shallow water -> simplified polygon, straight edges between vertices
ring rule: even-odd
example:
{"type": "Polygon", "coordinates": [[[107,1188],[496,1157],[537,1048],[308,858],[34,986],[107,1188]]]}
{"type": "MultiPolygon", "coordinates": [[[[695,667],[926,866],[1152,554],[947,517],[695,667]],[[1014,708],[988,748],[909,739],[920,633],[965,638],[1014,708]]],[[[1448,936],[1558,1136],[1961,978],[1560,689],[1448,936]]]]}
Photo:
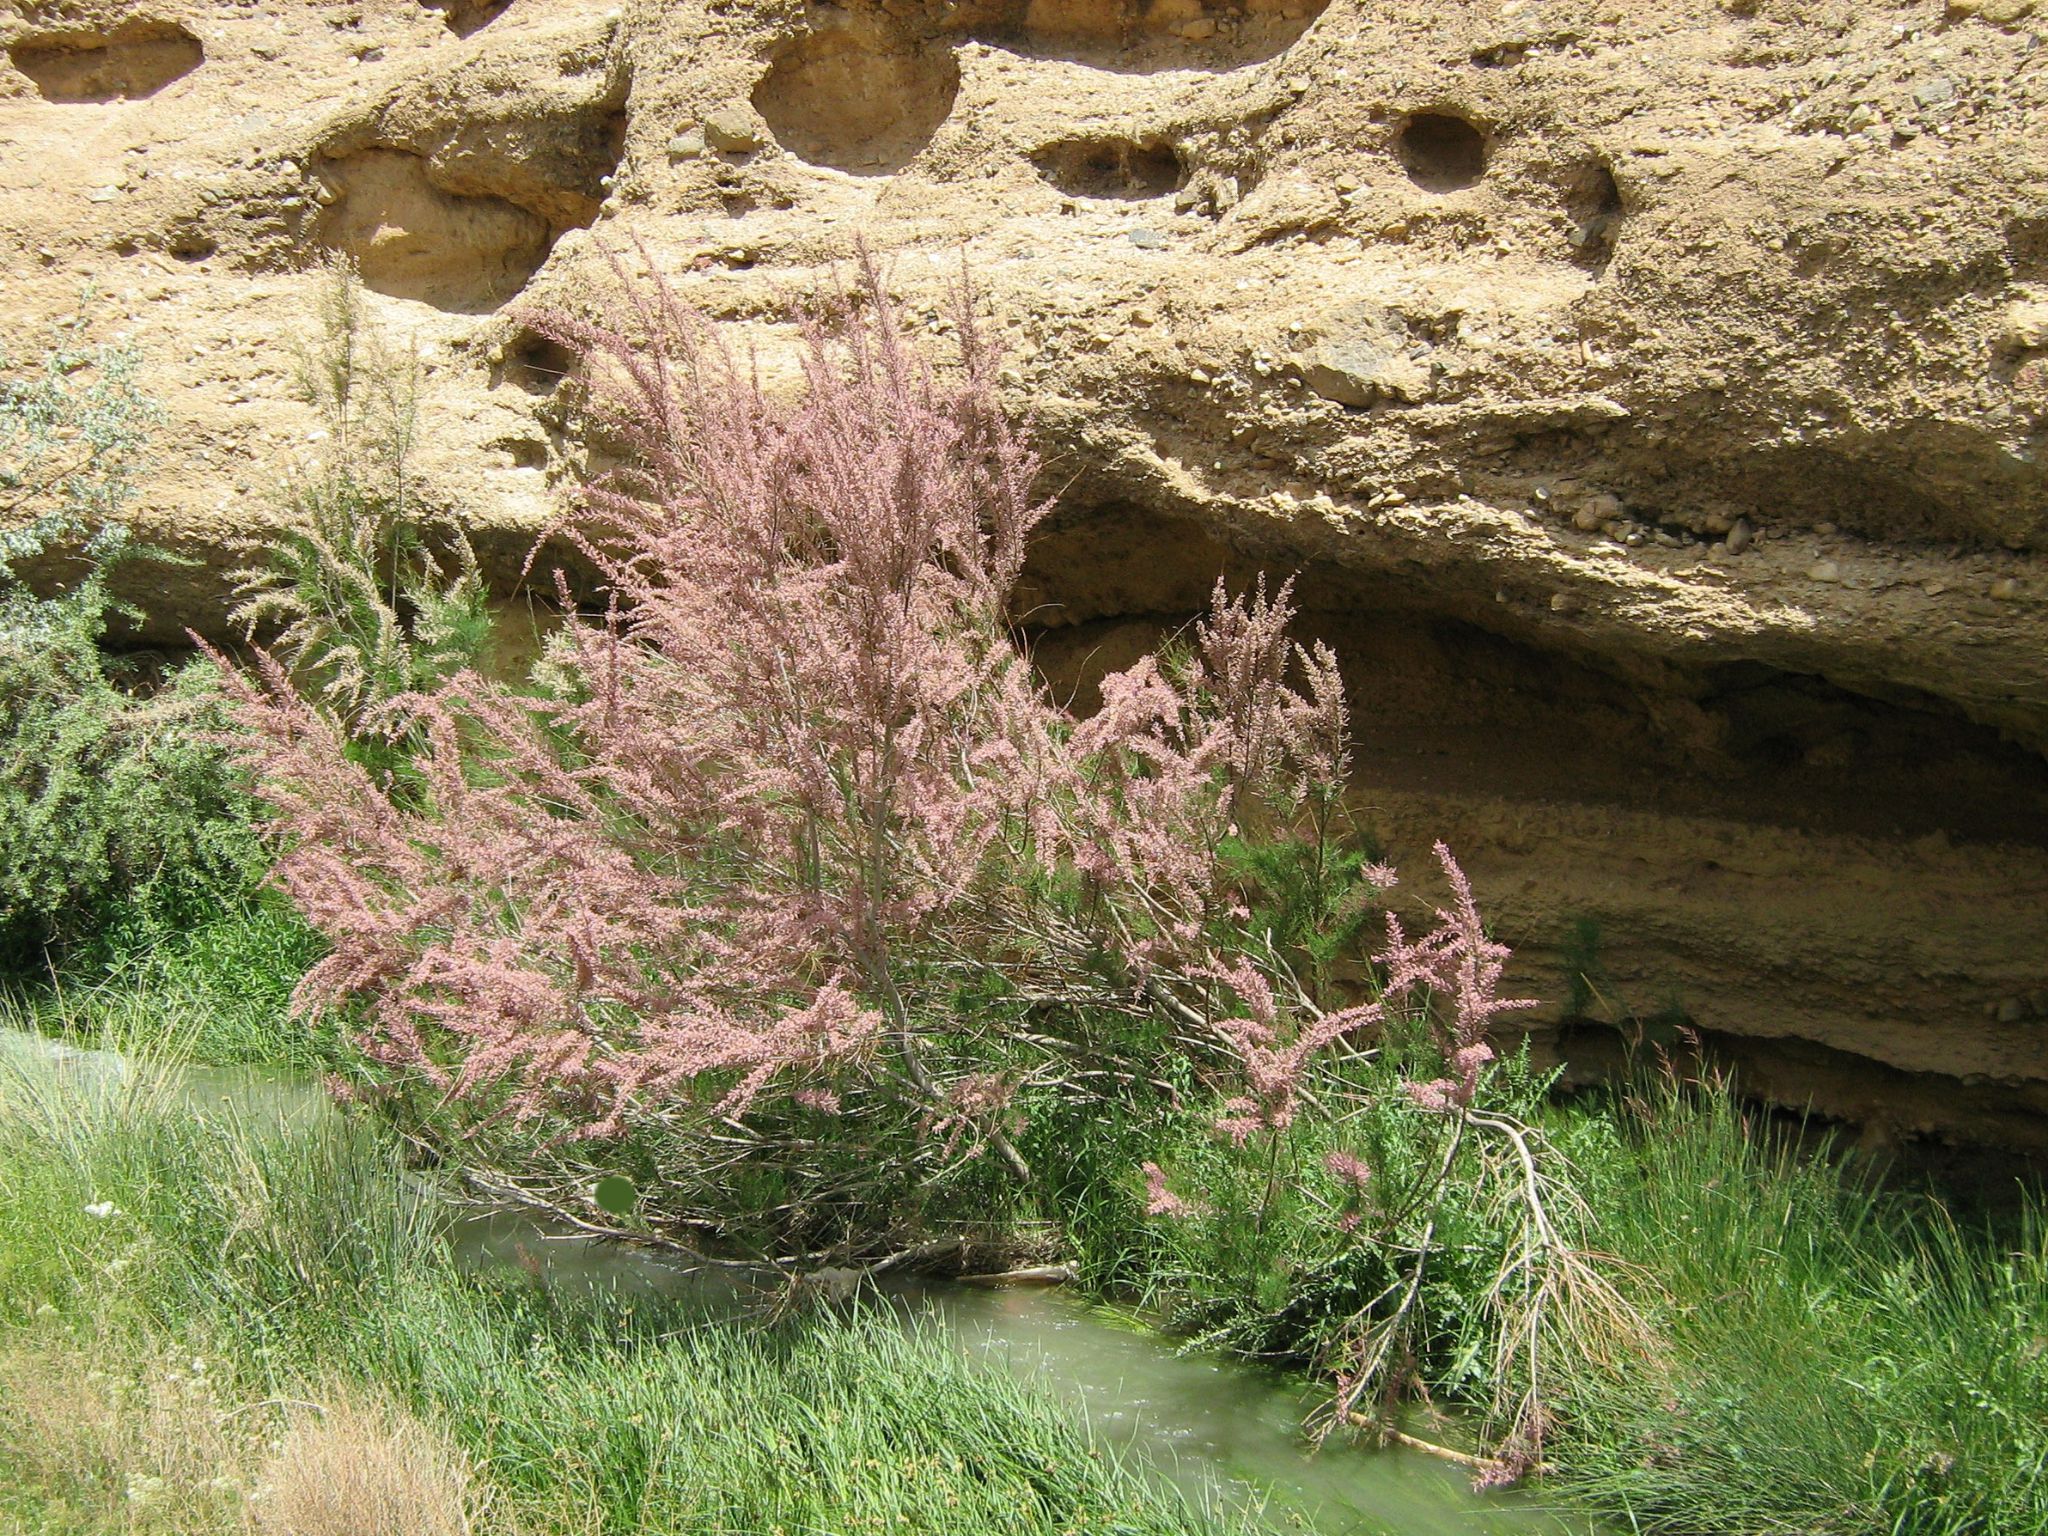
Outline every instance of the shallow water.
{"type": "Polygon", "coordinates": [[[1348,1536],[1376,1533],[1488,1536],[1567,1530],[1526,1495],[1474,1495],[1465,1470],[1405,1448],[1372,1449],[1338,1438],[1313,1453],[1306,1445],[1301,1425],[1320,1402],[1315,1386],[1294,1375],[1210,1354],[1177,1352],[1169,1340],[1117,1322],[1078,1297],[1055,1291],[981,1291],[955,1286],[931,1294],[929,1308],[966,1345],[1078,1399],[1097,1434],[1133,1449],[1192,1492],[1216,1477],[1263,1493],[1273,1527],[1348,1536]]]}
{"type": "MultiPolygon", "coordinates": [[[[1526,1494],[1473,1495],[1466,1470],[1406,1448],[1376,1449],[1339,1437],[1317,1452],[1308,1446],[1302,1425],[1320,1402],[1315,1386],[1296,1375],[1209,1353],[1180,1352],[1173,1342],[1063,1289],[984,1289],[956,1284],[900,1282],[882,1292],[906,1319],[922,1318],[944,1329],[973,1354],[1071,1397],[1099,1436],[1136,1454],[1194,1495],[1217,1480],[1262,1497],[1274,1529],[1337,1536],[1554,1536],[1572,1529],[1526,1494]]],[[[460,1254],[479,1268],[511,1264],[563,1290],[695,1301],[711,1313],[745,1313],[751,1293],[729,1273],[692,1271],[659,1253],[551,1229],[522,1213],[499,1213],[458,1220],[452,1234],[460,1254]]]]}
{"type": "MultiPolygon", "coordinates": [[[[904,1319],[924,1319],[946,1331],[971,1353],[1070,1397],[1101,1439],[1125,1448],[1198,1497],[1216,1482],[1262,1499],[1273,1529],[1334,1536],[1553,1536],[1574,1529],[1524,1494],[1473,1495],[1465,1470],[1407,1448],[1374,1449],[1340,1438],[1311,1451],[1301,1426],[1317,1404],[1316,1387],[1300,1377],[1211,1354],[1179,1352],[1172,1342],[1062,1289],[992,1289],[903,1281],[884,1293],[904,1319]]],[[[514,1211],[452,1219],[449,1238],[464,1261],[482,1270],[513,1266],[563,1290],[692,1302],[710,1316],[746,1312],[761,1299],[758,1287],[730,1271],[694,1271],[661,1252],[586,1237],[514,1211]]],[[[195,1068],[184,1071],[178,1092],[196,1107],[229,1108],[242,1115],[296,1120],[333,1112],[315,1085],[255,1070],[195,1068]]],[[[0,1029],[0,1061],[15,1061],[87,1090],[121,1084],[134,1069],[121,1057],[0,1029]]]]}

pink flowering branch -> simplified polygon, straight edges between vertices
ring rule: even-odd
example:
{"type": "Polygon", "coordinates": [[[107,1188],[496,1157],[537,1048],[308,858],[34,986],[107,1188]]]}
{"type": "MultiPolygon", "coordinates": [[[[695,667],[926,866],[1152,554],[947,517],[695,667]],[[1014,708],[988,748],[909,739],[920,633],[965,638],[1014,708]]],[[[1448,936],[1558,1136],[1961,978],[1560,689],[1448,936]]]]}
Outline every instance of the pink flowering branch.
{"type": "Polygon", "coordinates": [[[1449,1113],[1472,1103],[1485,1065],[1495,1058],[1487,1037],[1501,1015],[1538,1006],[1533,999],[1500,997],[1499,988],[1511,950],[1486,936],[1470,883],[1446,845],[1439,841],[1433,848],[1453,894],[1452,907],[1436,909],[1437,926],[1420,941],[1409,942],[1396,915],[1387,914],[1388,945],[1377,958],[1385,970],[1384,990],[1390,996],[1418,993],[1449,1002],[1449,1019],[1439,1021],[1442,1050],[1451,1075],[1426,1082],[1409,1082],[1406,1089],[1417,1106],[1433,1113],[1449,1113]]]}
{"type": "MultiPolygon", "coordinates": [[[[990,351],[963,300],[960,368],[944,375],[910,345],[879,268],[863,257],[858,286],[800,318],[805,390],[779,399],[662,283],[628,284],[624,325],[539,316],[539,327],[583,352],[593,411],[628,457],[559,531],[602,576],[610,596],[605,619],[564,625],[549,658],[569,686],[538,700],[470,674],[388,706],[379,726],[420,743],[418,803],[407,804],[354,768],[343,730],[304,702],[274,663],[234,677],[248,762],[271,801],[283,853],[275,876],[333,947],[298,993],[305,1012],[347,1011],[368,1059],[494,1117],[564,1119],[581,1138],[611,1138],[648,1119],[742,1117],[780,1080],[814,1109],[838,1100],[834,1080],[892,1041],[896,1080],[923,1109],[945,1097],[925,1059],[903,961],[974,895],[994,848],[1037,799],[1059,717],[1031,682],[1000,618],[1037,519],[1036,458],[998,406],[990,351]]],[[[1026,1176],[1001,1115],[971,1123],[1026,1176]]]]}

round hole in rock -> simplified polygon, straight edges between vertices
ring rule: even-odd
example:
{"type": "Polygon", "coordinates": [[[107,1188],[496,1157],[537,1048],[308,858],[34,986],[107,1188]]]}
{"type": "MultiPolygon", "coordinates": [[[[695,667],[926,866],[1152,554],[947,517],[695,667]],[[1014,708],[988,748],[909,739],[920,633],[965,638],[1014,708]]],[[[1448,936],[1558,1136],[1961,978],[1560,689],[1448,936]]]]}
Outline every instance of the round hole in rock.
{"type": "Polygon", "coordinates": [[[549,395],[576,368],[577,355],[568,347],[536,332],[528,330],[519,333],[504,351],[501,377],[532,394],[549,395]]]}
{"type": "Polygon", "coordinates": [[[547,257],[555,233],[543,218],[499,196],[455,194],[434,183],[425,160],[408,152],[378,148],[327,159],[320,174],[338,193],[336,201],[324,210],[314,233],[319,244],[355,257],[365,286],[387,295],[421,301],[455,313],[477,313],[494,308],[517,292],[547,257]]]}
{"type": "Polygon", "coordinates": [[[959,87],[959,69],[950,49],[940,44],[921,44],[877,17],[825,11],[825,21],[778,52],[753,94],[753,104],[779,143],[802,160],[858,174],[885,174],[901,169],[921,151],[950,113],[959,87]]]}
{"type": "Polygon", "coordinates": [[[1487,156],[1487,140],[1479,128],[1464,118],[1448,112],[1429,111],[1412,114],[1401,127],[1396,140],[1397,155],[1414,183],[1428,192],[1446,193],[1475,185],[1484,175],[1487,156]]]}
{"type": "Polygon", "coordinates": [[[1032,161],[1051,184],[1069,196],[1121,199],[1138,199],[1171,195],[1182,183],[1186,175],[1179,154],[1172,145],[1159,140],[1134,141],[1120,138],[1065,140],[1034,153],[1032,161]]]}

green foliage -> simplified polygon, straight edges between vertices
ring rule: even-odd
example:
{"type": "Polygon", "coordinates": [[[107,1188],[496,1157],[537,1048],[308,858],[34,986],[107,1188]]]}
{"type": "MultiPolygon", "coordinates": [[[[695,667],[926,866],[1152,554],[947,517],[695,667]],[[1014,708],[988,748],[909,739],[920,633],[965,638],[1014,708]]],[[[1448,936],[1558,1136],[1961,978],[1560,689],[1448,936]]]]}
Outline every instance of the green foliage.
{"type": "Polygon", "coordinates": [[[458,525],[421,503],[415,470],[421,378],[417,355],[388,343],[367,313],[361,279],[346,258],[334,257],[327,270],[315,334],[299,350],[299,393],[320,413],[326,437],[324,457],[291,476],[283,491],[284,530],[263,547],[259,564],[239,573],[240,601],[231,617],[253,635],[269,629],[274,649],[354,731],[358,756],[371,767],[395,771],[408,762],[418,743],[380,735],[374,716],[383,704],[483,661],[494,639],[488,596],[473,550],[458,525]]]}
{"type": "Polygon", "coordinates": [[[132,550],[118,515],[134,497],[134,474],[146,459],[147,437],[160,411],[135,385],[136,355],[126,346],[93,344],[87,338],[91,297],[88,293],[75,317],[59,325],[35,364],[18,364],[0,348],[0,652],[31,654],[48,645],[75,652],[80,643],[98,644],[111,606],[105,573],[132,550]],[[19,565],[51,557],[68,545],[84,563],[84,576],[55,597],[39,597],[23,585],[19,565]]]}
{"type": "Polygon", "coordinates": [[[1337,838],[1320,828],[1313,839],[1258,839],[1236,836],[1225,838],[1218,849],[1219,860],[1250,911],[1242,927],[1260,935],[1309,982],[1312,991],[1327,995],[1343,962],[1362,954],[1361,937],[1378,910],[1365,872],[1379,861],[1377,851],[1363,840],[1337,838]]]}
{"type": "Polygon", "coordinates": [[[1574,920],[1560,945],[1560,957],[1567,989],[1563,1010],[1566,1018],[1580,1018],[1592,1015],[1596,1003],[1607,1005],[1607,994],[1612,991],[1600,953],[1602,933],[1600,921],[1589,915],[1583,915],[1574,920]]]}
{"type": "Polygon", "coordinates": [[[2005,1224],[1966,1230],[1932,1196],[1876,1192],[1858,1167],[1800,1152],[1788,1137],[1751,1124],[1723,1089],[1688,1091],[1665,1084],[1618,1108],[1579,1112],[1581,1126],[1606,1140],[1609,1155],[1583,1160],[1581,1184],[1654,1332],[1648,1353],[1611,1362],[1579,1361],[1564,1396],[1566,1437],[1558,1447],[1562,1487],[1579,1497],[1628,1515],[1640,1531],[2019,1533],[2048,1532],[2048,1220],[2038,1199],[2005,1224]]]}
{"type": "Polygon", "coordinates": [[[60,324],[34,364],[19,363],[0,346],[0,586],[11,585],[14,562],[38,555],[54,540],[112,524],[134,495],[133,476],[144,457],[148,432],[160,413],[135,385],[136,355],[126,346],[94,344],[86,337],[92,298],[87,294],[74,318],[60,324]]]}
{"type": "Polygon", "coordinates": [[[250,802],[211,734],[225,727],[225,712],[208,672],[186,667],[155,693],[125,687],[98,647],[101,618],[79,601],[64,606],[65,622],[31,647],[0,641],[0,941],[19,963],[37,967],[44,949],[66,946],[115,920],[177,926],[216,910],[223,892],[246,891],[261,874],[262,853],[250,802]]]}

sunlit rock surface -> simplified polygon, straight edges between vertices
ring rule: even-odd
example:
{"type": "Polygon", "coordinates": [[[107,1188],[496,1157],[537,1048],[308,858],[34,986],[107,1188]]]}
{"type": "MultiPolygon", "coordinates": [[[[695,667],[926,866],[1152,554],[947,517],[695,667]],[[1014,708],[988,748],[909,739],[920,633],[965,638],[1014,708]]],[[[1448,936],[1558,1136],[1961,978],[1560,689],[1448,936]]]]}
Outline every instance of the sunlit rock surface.
{"type": "Polygon", "coordinates": [[[1347,648],[1361,712],[1358,808],[1406,865],[1449,837],[1546,1007],[1539,1040],[1596,1067],[1631,1033],[1684,1023],[1736,1058],[1756,1092],[1857,1120],[1874,1139],[1928,1136],[2048,1149],[2048,474],[2048,18],[2025,4],[1523,0],[1482,4],[1030,0],[804,6],[760,0],[647,0],[608,12],[573,0],[142,5],[73,0],[0,17],[0,260],[8,351],[31,354],[82,302],[97,331],[131,335],[169,416],[135,521],[197,562],[142,578],[156,639],[222,628],[232,540],[268,527],[284,467],[324,451],[291,383],[324,249],[357,258],[388,336],[415,340],[427,371],[420,466],[434,500],[470,521],[506,585],[581,470],[569,365],[522,318],[534,305],[604,306],[612,262],[652,259],[777,370],[790,307],[863,237],[935,331],[964,260],[1009,340],[1013,402],[1034,417],[1063,506],[1017,607],[1050,674],[1077,691],[1198,606],[1217,572],[1296,571],[1316,629],[1347,648]]]}

